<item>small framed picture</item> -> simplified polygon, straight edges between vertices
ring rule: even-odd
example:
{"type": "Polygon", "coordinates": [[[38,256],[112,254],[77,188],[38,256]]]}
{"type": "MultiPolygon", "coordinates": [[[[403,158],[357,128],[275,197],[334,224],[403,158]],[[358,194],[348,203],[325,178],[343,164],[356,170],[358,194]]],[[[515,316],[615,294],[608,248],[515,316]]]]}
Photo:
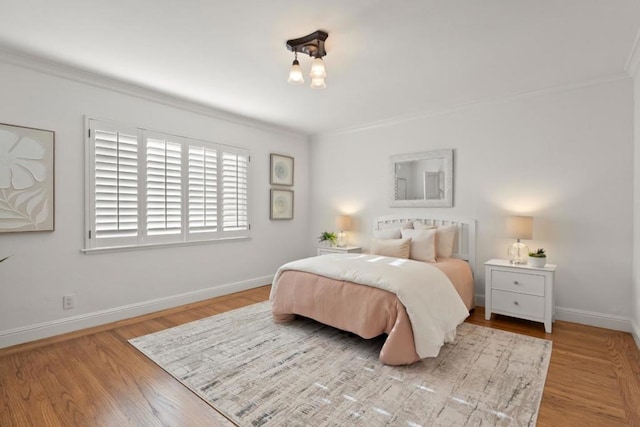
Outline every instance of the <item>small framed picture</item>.
{"type": "Polygon", "coordinates": [[[293,219],[294,193],[292,190],[287,190],[271,189],[270,203],[271,201],[270,216],[270,220],[282,220],[293,219]]]}
{"type": "Polygon", "coordinates": [[[287,156],[272,153],[270,159],[270,184],[272,185],[293,186],[294,182],[294,158],[287,156]]]}

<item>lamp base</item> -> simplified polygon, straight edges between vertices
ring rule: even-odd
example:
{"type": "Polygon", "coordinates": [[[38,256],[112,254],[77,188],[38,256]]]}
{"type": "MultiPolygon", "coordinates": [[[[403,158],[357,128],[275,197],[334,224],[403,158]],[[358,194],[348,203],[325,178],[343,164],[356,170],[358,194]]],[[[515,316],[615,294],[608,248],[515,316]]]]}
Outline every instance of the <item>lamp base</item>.
{"type": "Polygon", "coordinates": [[[337,236],[337,246],[343,248],[341,247],[346,247],[348,243],[346,233],[343,231],[341,231],[337,236]]]}
{"type": "Polygon", "coordinates": [[[507,256],[511,264],[526,264],[528,259],[529,249],[525,244],[518,241],[508,248],[507,256]]]}

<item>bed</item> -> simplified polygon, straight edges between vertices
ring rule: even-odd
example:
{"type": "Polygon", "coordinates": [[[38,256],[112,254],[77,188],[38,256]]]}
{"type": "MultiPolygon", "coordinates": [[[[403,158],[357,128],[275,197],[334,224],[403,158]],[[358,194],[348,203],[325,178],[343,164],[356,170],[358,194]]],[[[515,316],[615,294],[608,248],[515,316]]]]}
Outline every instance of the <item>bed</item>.
{"type": "MultiPolygon", "coordinates": [[[[436,357],[442,344],[454,340],[457,325],[463,322],[474,305],[474,292],[473,269],[475,265],[475,220],[413,217],[396,215],[374,218],[374,236],[390,237],[381,243],[406,246],[406,239],[399,242],[394,233],[386,230],[399,230],[402,235],[431,235],[440,230],[455,230],[449,257],[435,257],[435,263],[375,254],[331,254],[294,261],[281,266],[274,278],[270,298],[273,303],[273,320],[280,323],[293,322],[298,315],[359,335],[366,340],[386,333],[386,339],[379,356],[380,361],[389,365],[411,364],[426,357],[436,357]],[[406,231],[411,224],[436,231],[421,233],[406,231]]],[[[372,249],[378,242],[372,239],[372,249]]],[[[414,237],[412,245],[420,240],[414,237]]]]}

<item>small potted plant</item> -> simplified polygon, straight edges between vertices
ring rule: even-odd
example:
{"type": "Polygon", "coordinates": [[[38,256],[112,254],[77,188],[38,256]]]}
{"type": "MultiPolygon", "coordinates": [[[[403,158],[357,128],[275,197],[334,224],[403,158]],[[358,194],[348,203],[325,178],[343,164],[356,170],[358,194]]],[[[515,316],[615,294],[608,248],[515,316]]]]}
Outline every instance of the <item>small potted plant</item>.
{"type": "Polygon", "coordinates": [[[529,252],[528,261],[528,265],[532,267],[536,267],[540,268],[545,266],[546,264],[546,256],[545,251],[543,248],[539,248],[536,252],[529,252]]]}
{"type": "Polygon", "coordinates": [[[324,231],[319,237],[319,242],[324,242],[326,245],[331,246],[336,246],[337,241],[337,237],[335,233],[334,232],[330,232],[324,231]]]}

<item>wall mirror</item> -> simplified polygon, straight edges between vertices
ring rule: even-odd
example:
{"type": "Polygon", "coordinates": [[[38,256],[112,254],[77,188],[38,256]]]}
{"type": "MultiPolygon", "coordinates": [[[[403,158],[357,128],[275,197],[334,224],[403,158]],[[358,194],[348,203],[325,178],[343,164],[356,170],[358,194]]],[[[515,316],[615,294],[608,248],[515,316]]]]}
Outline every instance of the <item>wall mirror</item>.
{"type": "Polygon", "coordinates": [[[390,157],[390,207],[453,207],[453,149],[445,149],[426,152],[395,155],[390,157]]]}

